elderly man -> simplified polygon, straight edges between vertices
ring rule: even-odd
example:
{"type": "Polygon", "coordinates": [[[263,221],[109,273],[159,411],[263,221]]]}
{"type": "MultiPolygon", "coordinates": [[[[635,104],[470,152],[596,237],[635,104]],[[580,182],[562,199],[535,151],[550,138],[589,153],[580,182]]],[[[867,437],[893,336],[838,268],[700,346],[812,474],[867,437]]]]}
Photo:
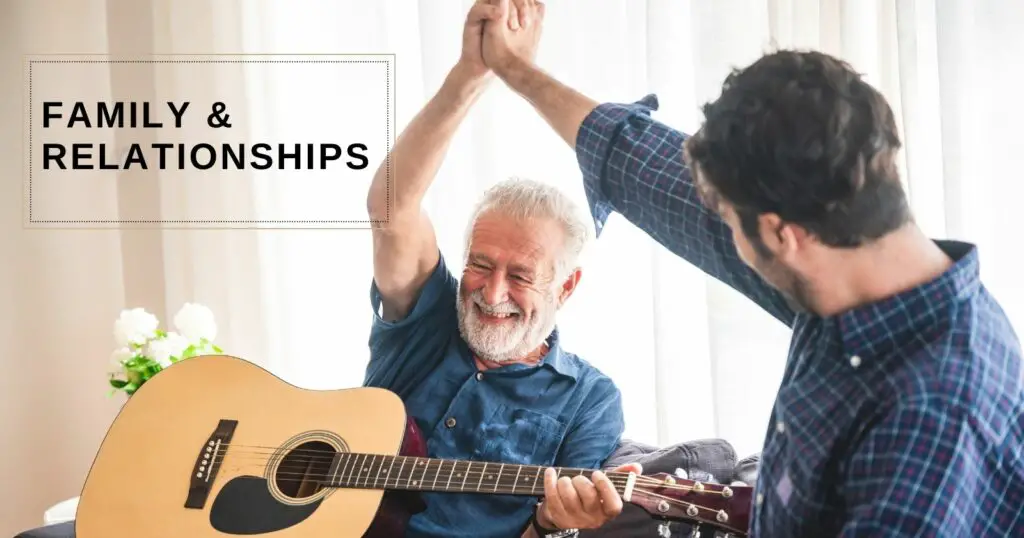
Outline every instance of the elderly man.
{"type": "MultiPolygon", "coordinates": [[[[461,282],[455,280],[438,248],[431,222],[421,207],[422,199],[438,169],[455,130],[492,77],[480,58],[483,19],[498,13],[494,7],[478,3],[467,17],[462,55],[439,90],[399,137],[388,161],[380,165],[368,198],[370,219],[389,222],[373,229],[374,267],[371,298],[375,316],[369,343],[372,352],[364,384],[395,390],[427,437],[431,457],[597,469],[616,447],[624,427],[620,392],[609,378],[562,346],[555,323],[556,312],[572,294],[582,274],[575,264],[589,232],[585,222],[577,217],[572,202],[554,188],[526,180],[509,180],[489,189],[473,216],[461,282]]],[[[535,498],[480,494],[424,494],[427,510],[413,517],[408,536],[536,537],[573,535],[558,530],[597,527],[620,512],[621,500],[605,474],[594,473],[594,484],[583,477],[557,479],[552,468],[545,474],[545,498],[538,508],[535,498]]]]}
{"type": "Polygon", "coordinates": [[[537,41],[544,8],[534,0],[515,0],[521,19],[517,32],[502,24],[487,24],[484,42],[484,60],[514,90],[526,98],[577,153],[594,218],[600,223],[615,210],[669,249],[739,291],[795,332],[765,443],[752,516],[751,536],[1020,536],[1024,523],[1024,386],[1020,344],[1004,312],[979,278],[979,249],[967,242],[930,239],[916,226],[898,174],[897,155],[901,145],[893,114],[884,97],[843,61],[818,52],[781,51],[767,55],[728,77],[720,97],[704,107],[706,122],[691,137],[650,119],[655,98],[631,105],[597,102],[555,81],[533,65],[531,49],[537,41]]]}

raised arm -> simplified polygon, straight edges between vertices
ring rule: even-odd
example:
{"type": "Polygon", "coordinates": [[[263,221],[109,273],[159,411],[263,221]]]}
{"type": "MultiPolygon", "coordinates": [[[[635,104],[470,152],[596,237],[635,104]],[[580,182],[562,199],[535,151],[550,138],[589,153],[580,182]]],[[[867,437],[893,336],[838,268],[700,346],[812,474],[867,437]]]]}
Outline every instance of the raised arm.
{"type": "MultiPolygon", "coordinates": [[[[737,256],[730,229],[718,215],[703,206],[683,157],[683,142],[688,136],[652,119],[649,112],[657,109],[657,98],[652,95],[631,105],[598,102],[559,82],[535,65],[530,47],[537,40],[525,34],[518,34],[500,25],[487,25],[484,40],[484,59],[509,87],[529,102],[546,121],[576,153],[583,176],[585,190],[599,235],[611,211],[617,212],[665,247],[705,272],[741,292],[783,323],[791,325],[794,313],[781,294],[772,288],[737,256]]],[[[539,33],[541,21],[537,20],[525,30],[539,33]]]]}
{"type": "Polygon", "coordinates": [[[471,9],[466,22],[462,57],[449,73],[441,88],[401,133],[388,157],[377,170],[369,191],[367,202],[370,219],[379,222],[373,228],[373,246],[374,280],[381,297],[382,318],[388,322],[404,318],[416,300],[421,289],[438,264],[439,251],[433,226],[421,205],[424,195],[435,177],[456,130],[485,87],[489,73],[480,56],[480,39],[483,21],[498,12],[494,6],[479,3],[471,9]]]}

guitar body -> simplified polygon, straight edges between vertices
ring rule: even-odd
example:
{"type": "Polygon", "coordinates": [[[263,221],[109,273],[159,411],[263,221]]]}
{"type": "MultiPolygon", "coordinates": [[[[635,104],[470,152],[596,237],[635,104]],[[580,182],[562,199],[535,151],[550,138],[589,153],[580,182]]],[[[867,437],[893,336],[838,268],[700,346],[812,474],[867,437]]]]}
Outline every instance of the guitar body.
{"type": "Polygon", "coordinates": [[[352,488],[324,488],[316,481],[331,473],[330,462],[336,452],[425,456],[425,443],[414,422],[408,419],[402,401],[390,391],[372,388],[325,391],[303,389],[287,384],[256,365],[235,357],[218,355],[193,358],[172,365],[145,383],[124,406],[107,433],[87,477],[77,511],[75,531],[78,538],[206,538],[234,536],[279,538],[324,537],[402,537],[408,518],[424,507],[415,492],[352,488]]]}

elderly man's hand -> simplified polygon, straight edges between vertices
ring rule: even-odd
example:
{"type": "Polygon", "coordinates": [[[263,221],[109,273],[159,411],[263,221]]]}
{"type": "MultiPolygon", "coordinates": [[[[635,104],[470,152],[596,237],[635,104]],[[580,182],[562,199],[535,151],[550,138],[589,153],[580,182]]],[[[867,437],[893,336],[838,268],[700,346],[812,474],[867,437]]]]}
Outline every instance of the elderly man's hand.
{"type": "MultiPolygon", "coordinates": [[[[593,481],[581,476],[571,478],[565,477],[556,480],[556,473],[552,468],[545,471],[545,498],[538,510],[537,519],[538,523],[545,528],[570,529],[591,529],[600,527],[615,517],[622,511],[623,505],[619,492],[604,473],[596,470],[592,475],[593,481]]],[[[628,464],[615,469],[611,472],[620,473],[634,472],[639,475],[642,471],[640,464],[628,464]]]]}

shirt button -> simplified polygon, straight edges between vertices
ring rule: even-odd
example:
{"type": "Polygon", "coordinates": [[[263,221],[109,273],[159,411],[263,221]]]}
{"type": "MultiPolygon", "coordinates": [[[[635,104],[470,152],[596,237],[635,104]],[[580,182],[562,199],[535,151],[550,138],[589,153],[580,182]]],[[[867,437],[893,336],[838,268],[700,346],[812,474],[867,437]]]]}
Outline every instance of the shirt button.
{"type": "Polygon", "coordinates": [[[483,380],[483,374],[482,372],[478,372],[476,375],[476,379],[479,381],[483,380]]]}
{"type": "Polygon", "coordinates": [[[784,433],[785,429],[785,425],[782,421],[778,421],[776,424],[776,429],[779,434],[784,433]]]}
{"type": "Polygon", "coordinates": [[[445,422],[446,426],[449,428],[453,428],[456,424],[456,419],[453,417],[449,417],[445,422]]]}
{"type": "Polygon", "coordinates": [[[856,355],[852,355],[849,360],[850,364],[853,368],[858,368],[861,363],[861,358],[856,355]]]}

